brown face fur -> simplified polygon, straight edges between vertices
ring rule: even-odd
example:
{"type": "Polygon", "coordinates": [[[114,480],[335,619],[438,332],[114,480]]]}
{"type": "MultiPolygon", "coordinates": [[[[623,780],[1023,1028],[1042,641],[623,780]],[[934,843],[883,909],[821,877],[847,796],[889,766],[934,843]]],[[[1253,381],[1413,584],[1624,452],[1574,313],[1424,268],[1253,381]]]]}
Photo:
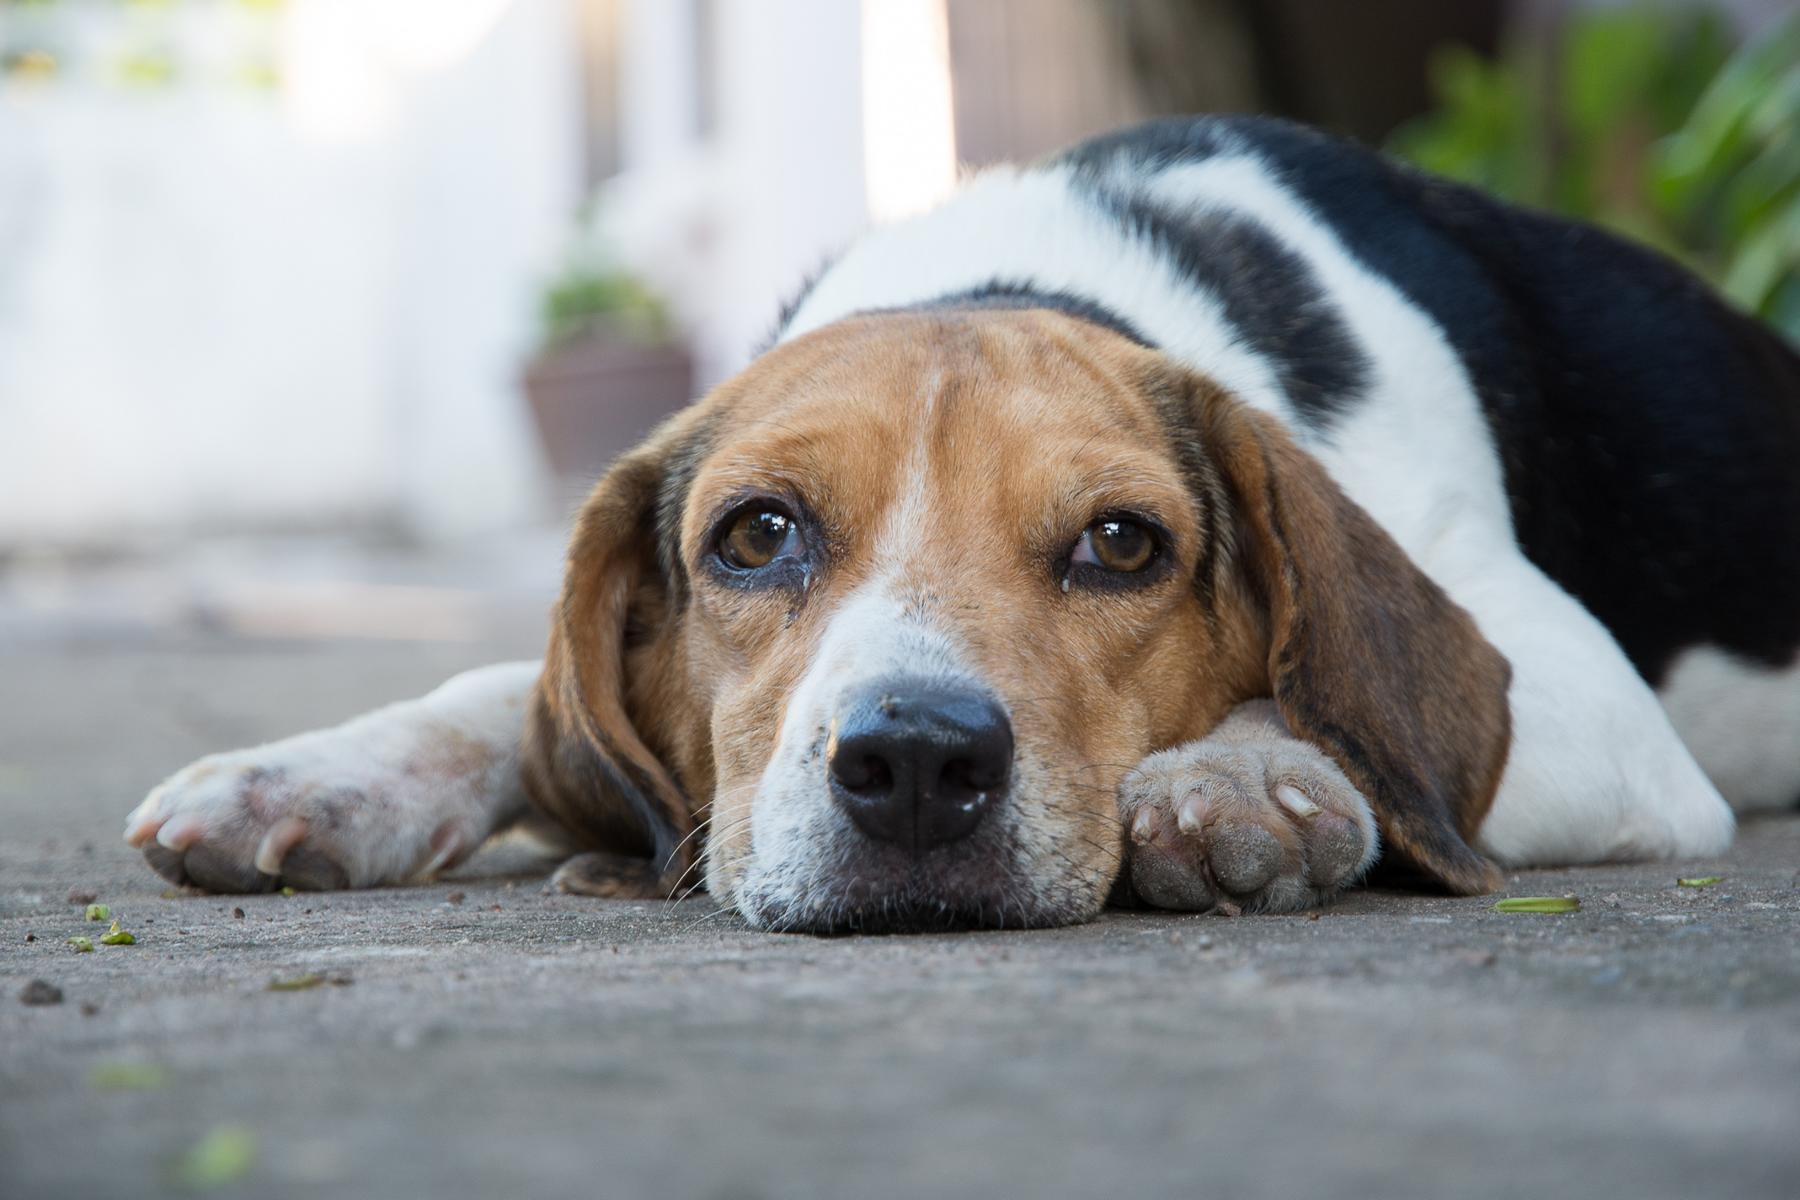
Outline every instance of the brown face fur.
{"type": "Polygon", "coordinates": [[[1103,904],[1122,861],[1117,785],[1146,754],[1204,736],[1238,702],[1274,693],[1296,730],[1329,752],[1374,801],[1389,840],[1452,888],[1481,887],[1486,866],[1466,845],[1497,783],[1506,741],[1505,665],[1467,621],[1275,426],[1117,334],[1047,312],[880,314],[841,323],[776,349],[662,430],[607,476],[582,516],[526,748],[527,780],[537,805],[598,848],[620,856],[596,891],[663,892],[696,879],[691,856],[704,838],[708,889],[761,925],[806,928],[959,922],[1045,924],[1087,918],[1103,904]],[[970,839],[920,860],[862,838],[832,805],[822,762],[847,687],[922,672],[989,693],[1009,715],[1017,750],[1005,809],[970,839]],[[765,500],[794,515],[805,551],[776,577],[748,582],[719,559],[720,524],[765,500]],[[1071,550],[1092,522],[1121,513],[1156,531],[1160,557],[1129,578],[1070,566],[1071,550]],[[1384,668],[1357,654],[1373,604],[1378,622],[1405,622],[1384,648],[1400,657],[1384,668]]]}

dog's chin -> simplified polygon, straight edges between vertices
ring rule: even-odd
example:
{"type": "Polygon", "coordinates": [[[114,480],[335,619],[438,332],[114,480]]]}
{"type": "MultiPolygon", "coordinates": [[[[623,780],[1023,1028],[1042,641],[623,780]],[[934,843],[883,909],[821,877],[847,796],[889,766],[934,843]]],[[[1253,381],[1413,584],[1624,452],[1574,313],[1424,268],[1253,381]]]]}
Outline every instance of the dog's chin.
{"type": "Polygon", "coordinates": [[[1011,879],[988,864],[967,863],[954,866],[857,862],[803,887],[778,885],[783,872],[760,884],[748,881],[737,889],[738,910],[753,927],[769,931],[824,935],[936,933],[983,929],[1031,929],[1075,924],[1096,918],[1106,900],[1112,881],[1098,878],[1011,879]]]}
{"type": "Polygon", "coordinates": [[[769,931],[821,935],[873,934],[877,935],[943,933],[985,929],[1018,929],[1045,928],[1076,923],[1093,918],[1093,912],[1036,907],[1005,896],[946,899],[942,900],[899,894],[859,898],[843,898],[802,906],[797,912],[787,905],[762,914],[745,913],[752,924],[769,931]]]}

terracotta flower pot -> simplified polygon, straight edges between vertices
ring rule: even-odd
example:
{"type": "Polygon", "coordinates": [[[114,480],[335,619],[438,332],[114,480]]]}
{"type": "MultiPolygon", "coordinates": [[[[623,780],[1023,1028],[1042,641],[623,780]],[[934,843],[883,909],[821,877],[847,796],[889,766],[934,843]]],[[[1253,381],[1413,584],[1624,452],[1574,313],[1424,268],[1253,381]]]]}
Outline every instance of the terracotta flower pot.
{"type": "Polygon", "coordinates": [[[657,423],[693,400],[693,363],[688,353],[678,345],[644,344],[598,330],[542,350],[525,371],[524,386],[546,457],[563,491],[578,495],[586,490],[618,455],[636,445],[657,423]]]}

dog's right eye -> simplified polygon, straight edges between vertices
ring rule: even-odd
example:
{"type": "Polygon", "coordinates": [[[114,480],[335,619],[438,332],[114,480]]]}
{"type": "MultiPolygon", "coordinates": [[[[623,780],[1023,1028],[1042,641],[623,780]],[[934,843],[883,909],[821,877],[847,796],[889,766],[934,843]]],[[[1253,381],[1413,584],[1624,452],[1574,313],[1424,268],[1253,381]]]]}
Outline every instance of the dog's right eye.
{"type": "Polygon", "coordinates": [[[729,566],[739,570],[755,570],[767,566],[782,556],[797,556],[799,541],[798,524],[786,513],[774,508],[753,506],[741,510],[726,521],[719,545],[720,558],[729,566]]]}

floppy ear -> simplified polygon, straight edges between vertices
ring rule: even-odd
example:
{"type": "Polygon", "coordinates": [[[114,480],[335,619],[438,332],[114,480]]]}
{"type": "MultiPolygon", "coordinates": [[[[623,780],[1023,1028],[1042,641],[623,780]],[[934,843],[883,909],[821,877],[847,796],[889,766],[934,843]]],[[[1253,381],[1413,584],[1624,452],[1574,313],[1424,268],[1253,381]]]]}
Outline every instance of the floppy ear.
{"type": "Polygon", "coordinates": [[[652,744],[668,749],[671,728],[640,729],[640,723],[676,719],[659,700],[669,695],[674,639],[686,583],[671,545],[702,431],[695,409],[661,426],[646,443],[618,460],[588,497],[576,521],[540,680],[532,702],[521,752],[525,787],[534,805],[586,851],[559,870],[556,881],[567,890],[603,895],[648,897],[667,895],[693,864],[693,819],[687,796],[652,744]],[[663,683],[632,677],[662,675],[663,683]]]}
{"type": "Polygon", "coordinates": [[[1276,422],[1200,382],[1197,404],[1203,449],[1218,471],[1236,520],[1236,560],[1267,614],[1271,692],[1292,731],[1323,749],[1370,800],[1386,850],[1454,893],[1477,894],[1500,886],[1499,871],[1469,846],[1498,786],[1510,742],[1509,665],[1464,611],[1421,571],[1383,529],[1335,485],[1315,458],[1301,450],[1276,422]]]}

